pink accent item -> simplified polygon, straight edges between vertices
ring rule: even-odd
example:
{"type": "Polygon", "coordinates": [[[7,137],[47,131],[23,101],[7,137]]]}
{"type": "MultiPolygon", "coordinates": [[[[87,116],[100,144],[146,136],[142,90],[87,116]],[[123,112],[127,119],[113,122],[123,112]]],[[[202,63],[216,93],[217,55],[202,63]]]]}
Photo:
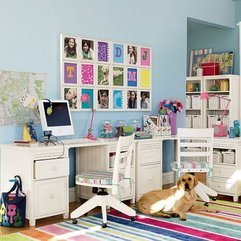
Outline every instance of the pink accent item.
{"type": "Polygon", "coordinates": [[[91,118],[90,127],[88,129],[87,139],[93,140],[97,140],[97,138],[93,137],[93,133],[92,135],[93,130],[92,127],[93,123],[94,113],[95,111],[91,102],[90,101],[90,96],[87,94],[83,94],[81,97],[81,101],[84,102],[89,103],[90,109],[91,107],[92,114],[91,118]]]}

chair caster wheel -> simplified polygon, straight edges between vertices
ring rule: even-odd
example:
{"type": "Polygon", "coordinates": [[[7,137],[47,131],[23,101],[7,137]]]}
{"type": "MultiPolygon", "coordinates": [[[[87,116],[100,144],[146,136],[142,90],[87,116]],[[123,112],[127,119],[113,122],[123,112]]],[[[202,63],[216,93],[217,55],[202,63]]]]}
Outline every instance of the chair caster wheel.
{"type": "Polygon", "coordinates": [[[218,200],[217,199],[217,197],[212,197],[211,199],[214,201],[218,200]]]}
{"type": "Polygon", "coordinates": [[[136,220],[135,217],[131,217],[131,221],[135,221],[136,220]]]}
{"type": "Polygon", "coordinates": [[[72,222],[72,224],[77,224],[78,223],[77,219],[73,219],[72,222]]]}
{"type": "Polygon", "coordinates": [[[208,204],[210,203],[206,202],[205,201],[204,206],[208,207],[210,205],[208,204]]]}
{"type": "Polygon", "coordinates": [[[102,228],[106,228],[107,227],[107,223],[103,223],[102,226],[102,228]]]}

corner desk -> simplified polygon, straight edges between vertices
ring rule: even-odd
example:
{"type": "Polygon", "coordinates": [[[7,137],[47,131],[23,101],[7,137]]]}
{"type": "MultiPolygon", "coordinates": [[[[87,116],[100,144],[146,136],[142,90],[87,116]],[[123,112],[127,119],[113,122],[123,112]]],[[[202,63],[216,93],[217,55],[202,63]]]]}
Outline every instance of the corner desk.
{"type": "MultiPolygon", "coordinates": [[[[7,192],[11,187],[12,183],[8,181],[16,175],[20,175],[23,182],[23,189],[27,198],[26,217],[29,221],[30,226],[35,226],[36,220],[42,218],[60,214],[63,214],[64,218],[68,218],[69,214],[69,148],[76,148],[76,173],[89,169],[111,170],[113,157],[116,149],[117,139],[99,139],[96,141],[85,142],[81,138],[79,143],[69,143],[45,146],[47,145],[42,144],[30,147],[26,146],[18,146],[14,144],[5,144],[1,145],[0,187],[0,192],[7,192]]],[[[177,136],[161,136],[150,139],[137,140],[133,151],[132,174],[134,181],[130,192],[126,193],[122,190],[120,194],[121,200],[131,200],[131,202],[137,201],[141,195],[151,190],[162,188],[162,145],[164,141],[171,140],[177,141],[177,136]]],[[[218,163],[214,165],[213,177],[210,186],[219,192],[217,193],[233,196],[235,202],[241,194],[241,138],[230,139],[228,138],[215,138],[214,147],[223,150],[233,150],[235,154],[235,164],[230,164],[218,163]]],[[[90,189],[85,189],[81,187],[81,191],[77,188],[78,197],[87,199],[92,195],[90,189]]]]}

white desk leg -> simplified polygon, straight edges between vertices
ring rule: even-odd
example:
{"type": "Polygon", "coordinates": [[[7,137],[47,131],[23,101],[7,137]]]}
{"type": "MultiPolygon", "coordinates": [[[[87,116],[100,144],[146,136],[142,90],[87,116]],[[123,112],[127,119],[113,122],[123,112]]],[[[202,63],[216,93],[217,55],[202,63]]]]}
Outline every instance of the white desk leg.
{"type": "Polygon", "coordinates": [[[36,219],[29,219],[29,226],[36,226],[36,219]]]}

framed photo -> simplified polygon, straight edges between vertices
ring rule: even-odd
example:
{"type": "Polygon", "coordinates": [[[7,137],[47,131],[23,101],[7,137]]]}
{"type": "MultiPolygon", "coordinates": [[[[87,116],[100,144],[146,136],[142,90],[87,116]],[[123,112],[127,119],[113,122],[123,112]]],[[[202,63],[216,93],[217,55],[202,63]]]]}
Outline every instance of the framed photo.
{"type": "Polygon", "coordinates": [[[138,109],[137,108],[137,91],[135,90],[128,90],[127,93],[127,109],[132,110],[138,109]]]}
{"type": "Polygon", "coordinates": [[[151,89],[151,70],[149,69],[140,69],[140,88],[149,89],[151,89]]]}
{"type": "Polygon", "coordinates": [[[81,60],[88,61],[94,61],[95,59],[95,44],[94,40],[90,39],[82,39],[80,40],[81,44],[81,50],[80,52],[81,60]]]}
{"type": "Polygon", "coordinates": [[[149,110],[150,108],[150,103],[151,105],[150,100],[150,91],[140,91],[140,99],[139,97],[140,101],[140,109],[145,110],[149,110]]]}
{"type": "Polygon", "coordinates": [[[113,82],[113,86],[124,87],[124,71],[125,73],[124,67],[120,66],[113,66],[112,75],[113,82]]]}
{"type": "Polygon", "coordinates": [[[110,109],[110,90],[108,89],[99,89],[97,90],[97,94],[98,104],[97,109],[102,110],[106,110],[110,109]]]}
{"type": "Polygon", "coordinates": [[[127,45],[127,56],[126,61],[127,59],[127,65],[137,65],[138,63],[138,47],[133,45],[127,45]]]}
{"type": "Polygon", "coordinates": [[[97,65],[97,73],[98,75],[97,84],[100,85],[108,86],[110,83],[110,66],[108,65],[97,65]]]}
{"type": "Polygon", "coordinates": [[[79,98],[80,100],[78,93],[78,89],[74,87],[68,87],[64,88],[64,99],[67,100],[68,100],[69,104],[71,110],[77,110],[79,107],[79,98]]]}
{"type": "Polygon", "coordinates": [[[62,52],[65,59],[77,60],[78,59],[78,55],[77,46],[78,45],[77,41],[77,37],[69,36],[63,36],[63,44],[64,42],[62,52]]]}

